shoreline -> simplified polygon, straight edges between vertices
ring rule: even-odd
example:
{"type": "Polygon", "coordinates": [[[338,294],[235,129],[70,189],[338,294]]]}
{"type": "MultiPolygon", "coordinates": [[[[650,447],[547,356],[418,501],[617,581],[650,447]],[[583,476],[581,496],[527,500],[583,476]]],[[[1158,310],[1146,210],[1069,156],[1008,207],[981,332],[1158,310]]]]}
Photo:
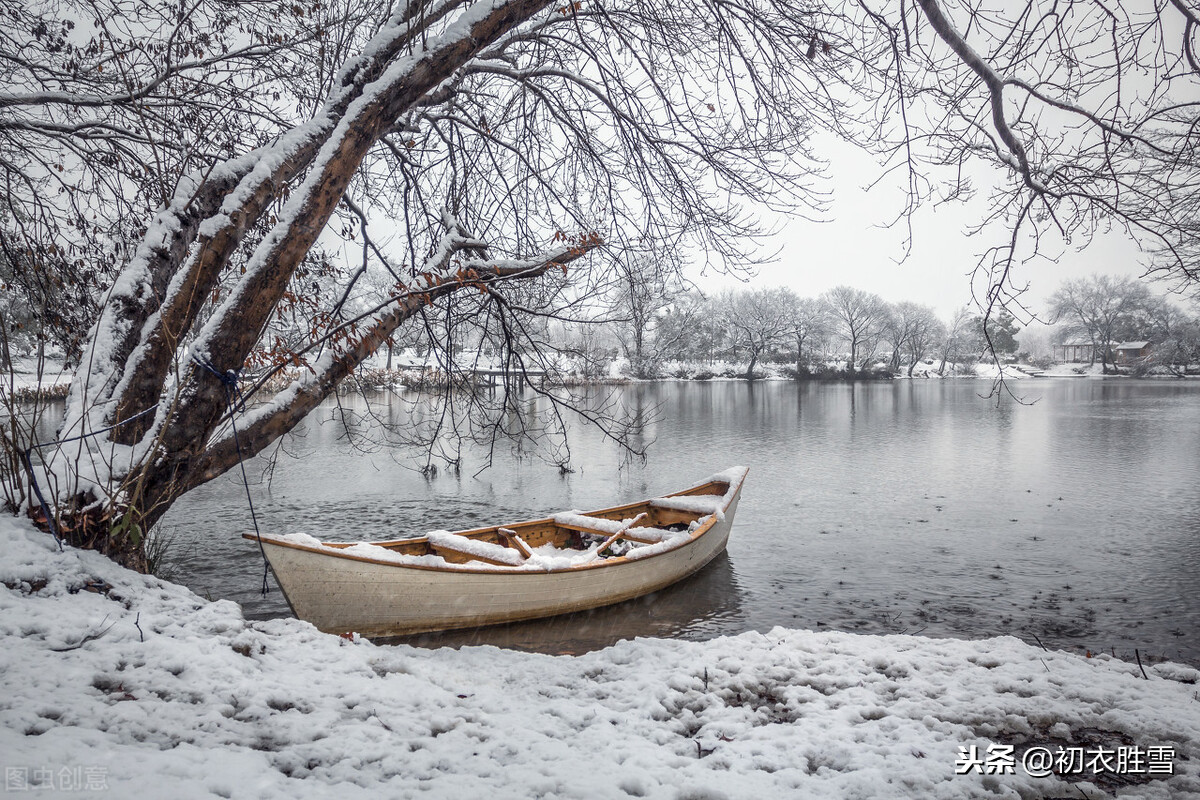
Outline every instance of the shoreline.
{"type": "MultiPolygon", "coordinates": [[[[547,381],[548,386],[567,388],[645,384],[650,383],[783,382],[806,383],[847,383],[916,380],[999,380],[1001,371],[991,362],[979,362],[967,373],[961,365],[943,375],[933,370],[923,370],[910,376],[904,368],[900,373],[868,372],[851,375],[837,369],[798,376],[785,373],[772,364],[773,371],[758,373],[750,380],[736,368],[724,367],[719,375],[704,367],[691,367],[700,377],[675,374],[644,378],[613,374],[589,377],[567,376],[561,380],[547,381]]],[[[426,377],[419,367],[390,368],[368,368],[339,387],[339,393],[362,389],[385,390],[429,388],[444,385],[443,381],[426,377]]],[[[1127,373],[1102,374],[1093,367],[1063,369],[1066,364],[1059,364],[1040,374],[1030,374],[1022,369],[1039,369],[1024,365],[1005,365],[1003,380],[1079,379],[1083,378],[1170,381],[1200,380],[1200,373],[1131,375],[1127,373]]],[[[70,387],[70,377],[61,370],[45,370],[46,375],[57,374],[57,379],[40,381],[25,373],[13,373],[13,386],[6,391],[11,402],[22,404],[66,399],[70,387]]],[[[292,377],[287,374],[281,374],[281,388],[292,377]]],[[[276,389],[270,382],[262,388],[269,393],[276,389]]],[[[794,367],[790,365],[781,369],[794,373],[794,367]]],[[[253,377],[247,376],[245,380],[252,383],[253,377]]]]}

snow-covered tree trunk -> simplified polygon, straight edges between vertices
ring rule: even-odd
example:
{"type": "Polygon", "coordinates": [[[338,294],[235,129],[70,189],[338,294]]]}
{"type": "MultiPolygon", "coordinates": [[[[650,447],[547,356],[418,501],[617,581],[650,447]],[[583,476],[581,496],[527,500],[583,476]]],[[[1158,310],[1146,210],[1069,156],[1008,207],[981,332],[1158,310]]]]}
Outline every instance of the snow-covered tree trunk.
{"type": "MultiPolygon", "coordinates": [[[[125,450],[105,479],[116,486],[106,503],[123,521],[102,548],[127,565],[143,569],[142,536],[182,493],[224,472],[238,462],[237,446],[222,422],[230,408],[226,384],[209,369],[226,376],[241,369],[296,271],[330,218],[369,149],[409,110],[436,90],[481,51],[547,5],[546,0],[493,0],[468,7],[438,35],[424,38],[435,21],[460,4],[447,2],[431,10],[416,2],[394,16],[357,56],[344,65],[321,111],[265,147],[218,165],[207,174],[182,181],[173,198],[150,222],[138,250],[116,279],[69,392],[63,436],[87,434],[121,422],[107,437],[125,450]],[[201,325],[199,314],[253,225],[270,226],[233,287],[201,325]],[[288,193],[278,216],[269,213],[283,191],[288,193]]],[[[438,297],[506,275],[534,276],[591,248],[595,242],[566,245],[521,264],[459,259],[459,250],[480,247],[449,221],[441,250],[426,263],[421,275],[384,307],[350,327],[342,345],[328,348],[293,385],[239,424],[242,455],[250,457],[292,428],[403,322],[438,297]]],[[[79,480],[76,512],[100,500],[87,492],[86,453],[72,464],[79,480]]]]}

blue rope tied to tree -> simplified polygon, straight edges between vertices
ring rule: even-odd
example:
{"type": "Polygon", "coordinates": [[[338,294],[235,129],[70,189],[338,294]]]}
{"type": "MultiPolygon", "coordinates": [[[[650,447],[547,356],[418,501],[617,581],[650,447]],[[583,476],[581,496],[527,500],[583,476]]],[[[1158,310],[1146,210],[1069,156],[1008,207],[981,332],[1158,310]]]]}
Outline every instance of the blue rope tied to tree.
{"type": "Polygon", "coordinates": [[[223,384],[230,413],[230,419],[237,455],[252,521],[263,562],[263,575],[261,593],[264,597],[269,593],[268,574],[269,566],[262,541],[246,473],[243,456],[235,419],[235,414],[245,411],[245,399],[239,388],[239,372],[235,370],[220,371],[210,362],[192,353],[192,359],[197,365],[211,374],[223,384]]]}
{"type": "Polygon", "coordinates": [[[41,445],[33,445],[22,450],[22,459],[30,479],[31,487],[37,498],[48,526],[55,539],[60,552],[64,550],[63,542],[53,515],[51,513],[47,502],[41,491],[36,478],[31,460],[31,451],[41,445]]]}
{"type": "Polygon", "coordinates": [[[43,443],[32,442],[30,446],[22,450],[22,460],[29,476],[31,487],[38,500],[48,526],[55,539],[60,551],[63,551],[63,541],[53,515],[37,481],[31,458],[32,451],[41,448],[60,445],[102,434],[121,426],[153,411],[157,408],[157,404],[104,428],[64,439],[43,443]]]}

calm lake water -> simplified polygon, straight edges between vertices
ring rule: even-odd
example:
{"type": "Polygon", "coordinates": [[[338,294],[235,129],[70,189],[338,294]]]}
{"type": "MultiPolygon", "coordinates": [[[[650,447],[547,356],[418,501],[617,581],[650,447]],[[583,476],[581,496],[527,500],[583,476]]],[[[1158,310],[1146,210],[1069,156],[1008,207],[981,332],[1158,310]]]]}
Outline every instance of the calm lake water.
{"type": "MultiPolygon", "coordinates": [[[[558,510],[595,508],[682,488],[730,465],[751,467],[726,555],[690,581],[647,598],[568,618],[410,639],[422,645],[486,643],[552,652],[577,652],[638,635],[705,638],[776,626],[974,638],[1009,634],[1053,648],[1100,650],[1200,663],[1200,382],[1041,379],[1015,385],[1029,405],[983,399],[991,384],[966,380],[844,384],[744,383],[668,383],[606,388],[648,420],[644,437],[654,440],[646,461],[631,463],[591,427],[576,425],[572,432],[573,475],[528,455],[497,451],[495,467],[472,479],[482,455],[468,453],[462,473],[426,478],[413,469],[412,451],[378,444],[369,429],[354,435],[369,452],[351,446],[338,408],[320,408],[286,444],[268,486],[261,457],[249,465],[255,504],[264,533],[302,532],[333,539],[370,539],[530,518],[558,510]]],[[[237,600],[253,618],[288,614],[278,588],[260,598],[262,566],[256,545],[239,537],[251,524],[236,471],[184,497],[164,521],[178,559],[176,578],[203,595],[237,600]]],[[[375,413],[403,423],[411,407],[400,398],[386,394],[370,401],[375,413]]]]}

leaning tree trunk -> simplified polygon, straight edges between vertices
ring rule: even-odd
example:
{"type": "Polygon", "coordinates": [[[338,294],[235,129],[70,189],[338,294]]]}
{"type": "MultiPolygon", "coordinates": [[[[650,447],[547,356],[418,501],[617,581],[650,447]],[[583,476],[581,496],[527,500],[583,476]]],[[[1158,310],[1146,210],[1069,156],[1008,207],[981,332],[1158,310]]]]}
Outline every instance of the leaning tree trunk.
{"type": "Polygon", "coordinates": [[[449,220],[440,248],[390,302],[368,317],[280,395],[287,400],[250,411],[238,419],[239,441],[229,434],[230,381],[257,345],[259,336],[287,290],[294,273],[329,220],[365,155],[401,116],[425,100],[485,48],[548,5],[548,0],[500,0],[476,3],[436,36],[429,32],[440,16],[423,17],[418,2],[395,14],[358,56],[347,62],[320,112],[267,147],[217,165],[202,176],[181,180],[175,198],[149,222],[144,239],[120,275],[95,327],[68,397],[64,435],[90,434],[120,422],[107,436],[112,444],[131,446],[141,457],[109,485],[103,497],[81,495],[63,509],[72,538],[136,569],[145,569],[144,536],[182,494],[236,466],[240,453],[249,458],[293,428],[355,368],[425,304],[469,286],[485,291],[488,281],[533,277],[569,261],[600,244],[595,234],[526,260],[464,260],[459,253],[480,253],[480,243],[449,220]],[[199,322],[200,311],[230,270],[230,261],[243,245],[245,233],[262,224],[270,228],[207,321],[199,322]],[[207,360],[193,364],[184,353],[207,360]],[[287,198],[276,218],[276,203],[287,198]]]}
{"type": "Polygon", "coordinates": [[[758,357],[758,350],[751,348],[751,359],[748,367],[744,375],[744,379],[748,381],[754,381],[754,369],[757,363],[758,357]]]}

